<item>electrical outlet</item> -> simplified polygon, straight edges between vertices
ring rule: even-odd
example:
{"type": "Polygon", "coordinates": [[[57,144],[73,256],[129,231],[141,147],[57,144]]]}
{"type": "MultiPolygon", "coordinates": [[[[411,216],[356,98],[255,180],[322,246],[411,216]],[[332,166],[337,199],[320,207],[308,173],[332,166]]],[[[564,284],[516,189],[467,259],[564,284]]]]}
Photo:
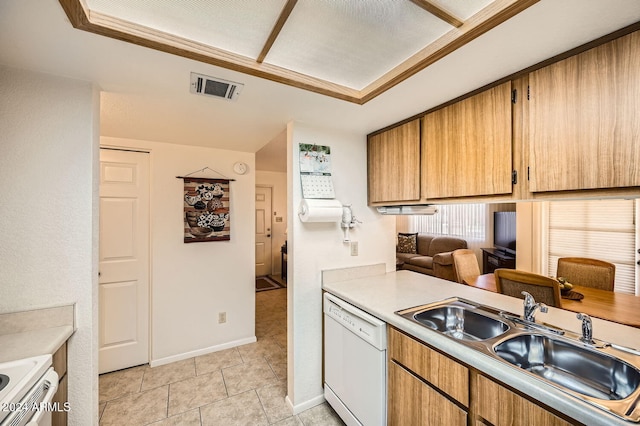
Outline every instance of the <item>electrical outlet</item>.
{"type": "Polygon", "coordinates": [[[351,256],[358,256],[358,242],[356,241],[351,241],[350,244],[350,252],[351,256]]]}
{"type": "Polygon", "coordinates": [[[218,322],[219,324],[226,323],[227,319],[226,316],[226,312],[220,312],[218,315],[218,322]]]}

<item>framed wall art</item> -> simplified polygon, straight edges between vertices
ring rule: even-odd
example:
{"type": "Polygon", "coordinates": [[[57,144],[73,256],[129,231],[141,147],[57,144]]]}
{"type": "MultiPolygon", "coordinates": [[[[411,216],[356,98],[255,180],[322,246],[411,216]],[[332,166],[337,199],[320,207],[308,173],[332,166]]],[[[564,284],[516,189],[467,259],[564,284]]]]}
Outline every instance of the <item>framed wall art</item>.
{"type": "Polygon", "coordinates": [[[231,221],[230,208],[230,179],[218,179],[183,177],[184,183],[183,203],[184,207],[184,243],[230,240],[230,225],[231,221]]]}

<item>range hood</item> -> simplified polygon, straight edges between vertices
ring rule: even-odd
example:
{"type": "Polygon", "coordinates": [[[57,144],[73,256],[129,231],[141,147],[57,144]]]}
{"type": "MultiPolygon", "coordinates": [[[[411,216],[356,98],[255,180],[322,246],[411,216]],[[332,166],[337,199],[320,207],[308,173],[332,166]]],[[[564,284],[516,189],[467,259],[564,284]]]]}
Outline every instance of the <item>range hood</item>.
{"type": "Polygon", "coordinates": [[[377,207],[377,211],[383,215],[432,215],[438,212],[437,206],[431,205],[403,205],[401,206],[389,206],[377,207]]]}

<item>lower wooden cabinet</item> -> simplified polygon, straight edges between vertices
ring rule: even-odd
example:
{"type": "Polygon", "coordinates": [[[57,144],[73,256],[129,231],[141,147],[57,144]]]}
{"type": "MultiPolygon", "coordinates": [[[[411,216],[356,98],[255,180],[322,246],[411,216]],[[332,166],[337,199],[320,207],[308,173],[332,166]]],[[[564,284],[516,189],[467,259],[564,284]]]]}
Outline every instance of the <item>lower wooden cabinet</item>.
{"type": "Polygon", "coordinates": [[[410,337],[392,328],[389,328],[388,345],[389,356],[388,371],[388,425],[467,425],[467,410],[469,399],[469,371],[466,367],[410,337]]]}
{"type": "Polygon", "coordinates": [[[389,359],[395,361],[445,393],[463,406],[468,407],[469,403],[469,372],[467,367],[436,351],[416,340],[392,328],[389,328],[388,343],[389,359]]]}
{"type": "Polygon", "coordinates": [[[56,393],[53,398],[52,402],[58,403],[59,411],[54,411],[52,414],[52,426],[66,426],[68,421],[68,414],[64,409],[64,405],[68,400],[68,394],[67,375],[64,375],[60,380],[58,389],[56,393]]]}
{"type": "Polygon", "coordinates": [[[58,389],[51,402],[57,403],[59,410],[52,413],[52,426],[67,426],[68,415],[64,408],[68,400],[67,379],[67,343],[65,342],[56,352],[53,356],[53,364],[54,370],[59,374],[59,380],[58,389]]]}
{"type": "Polygon", "coordinates": [[[476,394],[478,398],[474,402],[474,409],[477,415],[485,421],[495,426],[528,424],[533,425],[564,426],[572,425],[568,422],[548,411],[535,402],[529,400],[515,393],[486,377],[478,373],[476,382],[477,390],[476,394]]]}
{"type": "Polygon", "coordinates": [[[477,371],[469,368],[456,360],[389,326],[388,331],[388,421],[389,426],[400,425],[486,425],[500,426],[537,425],[560,426],[579,424],[563,418],[548,410],[538,402],[517,393],[477,371]]]}
{"type": "Polygon", "coordinates": [[[395,362],[389,362],[389,388],[388,425],[440,425],[463,426],[467,425],[467,412],[395,362]]]}

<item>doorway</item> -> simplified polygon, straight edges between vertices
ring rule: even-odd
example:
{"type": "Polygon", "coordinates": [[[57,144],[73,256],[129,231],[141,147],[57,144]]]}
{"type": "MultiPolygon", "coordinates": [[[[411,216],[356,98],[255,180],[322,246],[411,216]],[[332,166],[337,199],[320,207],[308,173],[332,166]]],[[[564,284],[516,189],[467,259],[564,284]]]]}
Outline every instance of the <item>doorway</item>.
{"type": "Polygon", "coordinates": [[[255,198],[255,227],[256,231],[255,240],[255,273],[256,277],[267,276],[272,275],[273,256],[272,239],[272,224],[271,222],[273,213],[272,204],[272,187],[264,186],[256,186],[255,198]]]}
{"type": "Polygon", "coordinates": [[[100,148],[100,218],[99,273],[99,373],[109,372],[149,362],[149,164],[149,153],[100,148]]]}

